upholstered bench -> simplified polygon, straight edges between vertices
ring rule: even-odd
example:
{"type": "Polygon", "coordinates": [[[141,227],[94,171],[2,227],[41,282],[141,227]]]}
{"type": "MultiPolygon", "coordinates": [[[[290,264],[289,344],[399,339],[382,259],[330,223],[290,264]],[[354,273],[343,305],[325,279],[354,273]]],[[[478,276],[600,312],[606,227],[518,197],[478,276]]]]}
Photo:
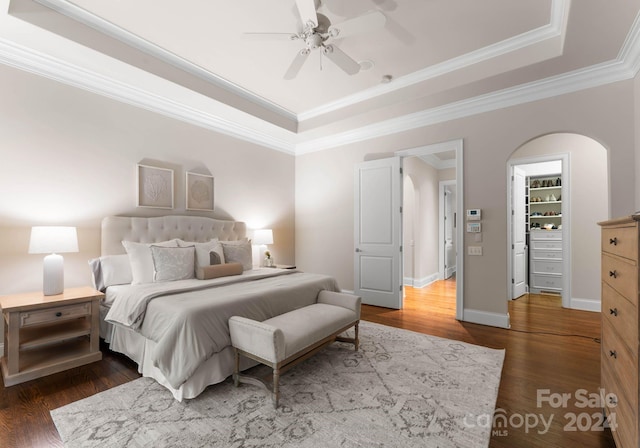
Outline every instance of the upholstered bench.
{"type": "Polygon", "coordinates": [[[256,377],[239,374],[240,354],[270,367],[274,370],[271,390],[274,407],[278,408],[279,396],[279,376],[298,363],[307,359],[326,346],[337,340],[354,344],[356,352],[359,344],[358,327],[360,316],[361,299],[357,296],[329,291],[320,291],[316,303],[286,313],[261,322],[234,315],[229,320],[230,335],[235,354],[234,384],[237,388],[240,382],[263,386],[270,390],[268,383],[256,377]],[[354,326],[356,335],[352,338],[340,337],[339,335],[354,326]]]}

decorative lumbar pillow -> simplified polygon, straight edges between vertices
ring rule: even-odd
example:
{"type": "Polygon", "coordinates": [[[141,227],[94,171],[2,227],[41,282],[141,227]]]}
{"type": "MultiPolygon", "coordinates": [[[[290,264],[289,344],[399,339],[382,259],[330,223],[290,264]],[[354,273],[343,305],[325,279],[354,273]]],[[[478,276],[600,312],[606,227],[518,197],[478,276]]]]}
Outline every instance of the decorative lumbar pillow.
{"type": "Polygon", "coordinates": [[[92,272],[95,288],[103,292],[108,287],[113,285],[130,284],[132,281],[131,265],[127,254],[111,255],[104,256],[90,260],[89,264],[92,272]]]}
{"type": "Polygon", "coordinates": [[[122,241],[129,258],[132,275],[132,284],[152,283],[154,279],[154,266],[150,248],[151,246],[170,247],[178,247],[176,239],[167,241],[155,243],[142,243],[127,241],[122,241]]]}
{"type": "Polygon", "coordinates": [[[245,240],[246,241],[223,241],[221,242],[223,249],[225,262],[228,263],[236,262],[242,264],[244,270],[250,270],[253,268],[252,263],[252,251],[250,242],[245,240]]]}
{"type": "Polygon", "coordinates": [[[241,263],[237,263],[233,262],[235,263],[230,263],[206,266],[198,270],[198,279],[204,280],[227,276],[238,275],[242,274],[243,270],[243,266],[241,263]]]}
{"type": "Polygon", "coordinates": [[[183,247],[167,247],[151,246],[150,250],[152,255],[154,266],[154,282],[174,281],[194,278],[195,246],[183,247]]]}
{"type": "Polygon", "coordinates": [[[195,246],[195,258],[196,256],[195,267],[196,270],[201,267],[207,266],[215,263],[211,263],[211,252],[215,252],[220,259],[220,264],[225,262],[223,249],[218,239],[213,239],[209,241],[201,243],[195,242],[186,242],[178,239],[178,243],[179,247],[195,246]]]}

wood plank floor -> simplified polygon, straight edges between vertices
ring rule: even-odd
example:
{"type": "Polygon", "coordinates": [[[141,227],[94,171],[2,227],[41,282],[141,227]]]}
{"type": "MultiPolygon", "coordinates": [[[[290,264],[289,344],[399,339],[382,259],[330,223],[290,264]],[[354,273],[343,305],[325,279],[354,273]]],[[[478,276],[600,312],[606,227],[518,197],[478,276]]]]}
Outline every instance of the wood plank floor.
{"type": "MultiPolygon", "coordinates": [[[[562,309],[557,297],[538,295],[525,296],[509,304],[512,329],[506,330],[455,321],[455,282],[445,281],[420,289],[406,288],[405,309],[400,311],[363,305],[363,319],[420,332],[506,350],[505,363],[496,407],[508,425],[495,429],[491,441],[491,447],[615,447],[610,431],[583,430],[587,423],[595,423],[601,408],[578,408],[575,393],[582,389],[591,393],[597,392],[599,383],[599,346],[600,323],[598,314],[562,309]],[[545,389],[553,393],[569,393],[568,407],[553,408],[546,403],[537,407],[537,391],[545,389]],[[578,424],[572,425],[568,413],[584,414],[578,424]],[[541,414],[545,422],[552,421],[548,428],[540,420],[541,414]],[[529,427],[522,423],[520,417],[528,419],[529,427]]],[[[133,362],[103,347],[103,361],[7,388],[0,386],[0,447],[15,448],[58,447],[62,445],[48,411],[127,382],[139,377],[133,362]]]]}

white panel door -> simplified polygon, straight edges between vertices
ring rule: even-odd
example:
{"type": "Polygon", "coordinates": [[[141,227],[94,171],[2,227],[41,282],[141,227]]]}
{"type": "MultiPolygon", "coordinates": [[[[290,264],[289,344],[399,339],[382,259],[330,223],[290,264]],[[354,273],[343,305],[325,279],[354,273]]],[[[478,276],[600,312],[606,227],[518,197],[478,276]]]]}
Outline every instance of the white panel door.
{"type": "Polygon", "coordinates": [[[527,267],[526,244],[526,202],[525,197],[526,173],[521,169],[514,165],[512,179],[512,239],[513,274],[512,285],[512,299],[516,299],[527,292],[527,277],[526,273],[527,267]]]}
{"type": "Polygon", "coordinates": [[[401,160],[397,157],[360,163],[355,166],[355,219],[354,241],[355,245],[354,268],[355,272],[354,287],[355,293],[362,297],[362,303],[396,309],[402,309],[402,280],[401,247],[402,236],[401,219],[402,189],[401,160]]]}

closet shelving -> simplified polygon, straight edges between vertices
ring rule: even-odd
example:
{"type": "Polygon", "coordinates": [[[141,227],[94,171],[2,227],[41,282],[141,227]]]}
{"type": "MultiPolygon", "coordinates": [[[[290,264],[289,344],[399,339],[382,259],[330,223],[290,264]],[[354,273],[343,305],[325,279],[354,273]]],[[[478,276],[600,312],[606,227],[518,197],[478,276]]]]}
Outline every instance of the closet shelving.
{"type": "Polygon", "coordinates": [[[538,229],[557,229],[561,228],[562,221],[561,174],[554,174],[556,175],[534,176],[528,178],[528,200],[527,229],[532,231],[538,229]]]}

